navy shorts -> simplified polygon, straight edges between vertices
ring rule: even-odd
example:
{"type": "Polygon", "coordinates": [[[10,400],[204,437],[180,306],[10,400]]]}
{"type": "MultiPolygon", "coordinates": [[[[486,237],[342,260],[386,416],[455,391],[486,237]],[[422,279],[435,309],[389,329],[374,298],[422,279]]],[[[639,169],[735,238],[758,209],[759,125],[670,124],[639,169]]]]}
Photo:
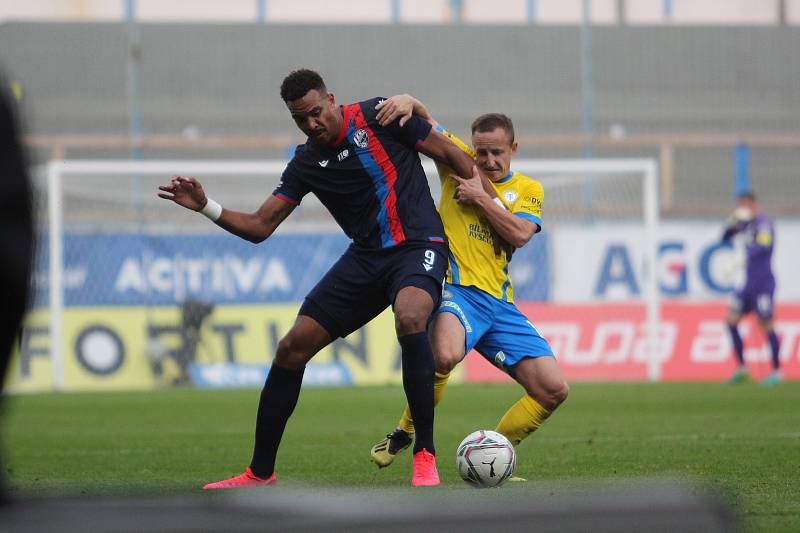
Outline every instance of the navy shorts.
{"type": "Polygon", "coordinates": [[[730,308],[732,312],[744,315],[754,311],[761,320],[767,320],[773,318],[774,308],[774,288],[767,287],[762,289],[743,289],[735,292],[731,299],[730,308]]]}
{"type": "Polygon", "coordinates": [[[300,315],[309,316],[322,325],[332,338],[344,337],[366,324],[394,302],[399,291],[404,287],[413,286],[426,290],[433,298],[433,310],[439,305],[444,278],[446,273],[448,249],[445,243],[406,242],[398,246],[382,250],[362,250],[351,246],[329,270],[307,296],[299,311],[300,315]]]}

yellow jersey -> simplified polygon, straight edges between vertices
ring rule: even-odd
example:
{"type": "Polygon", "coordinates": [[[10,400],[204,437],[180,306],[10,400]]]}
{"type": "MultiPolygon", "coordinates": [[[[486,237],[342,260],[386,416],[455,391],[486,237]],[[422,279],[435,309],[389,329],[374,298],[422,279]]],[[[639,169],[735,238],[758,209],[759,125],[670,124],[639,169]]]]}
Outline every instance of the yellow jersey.
{"type": "MultiPolygon", "coordinates": [[[[437,169],[441,182],[441,192],[439,211],[449,244],[449,266],[446,280],[452,284],[475,287],[504,301],[513,302],[513,289],[509,273],[509,263],[505,253],[501,252],[500,256],[495,256],[491,226],[478,207],[460,204],[455,198],[456,181],[448,176],[454,172],[448,166],[437,163],[437,169]]],[[[524,175],[511,171],[507,176],[495,182],[491,182],[503,204],[511,213],[536,223],[541,230],[544,193],[542,185],[537,181],[524,175]]],[[[449,138],[466,153],[475,158],[475,152],[457,137],[440,126],[436,129],[449,138]]]]}

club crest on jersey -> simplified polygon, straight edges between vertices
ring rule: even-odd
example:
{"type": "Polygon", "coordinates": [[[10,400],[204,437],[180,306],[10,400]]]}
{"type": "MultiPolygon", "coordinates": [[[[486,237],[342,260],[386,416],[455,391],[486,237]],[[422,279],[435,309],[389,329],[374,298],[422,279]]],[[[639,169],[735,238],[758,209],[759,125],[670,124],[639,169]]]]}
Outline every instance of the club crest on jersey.
{"type": "Polygon", "coordinates": [[[337,155],[337,158],[339,162],[343,161],[345,159],[349,156],[349,150],[345,149],[337,155]]]}
{"type": "Polygon", "coordinates": [[[515,202],[518,196],[516,192],[514,191],[507,191],[503,193],[503,196],[507,202],[511,203],[515,202]]]}
{"type": "Polygon", "coordinates": [[[318,162],[319,165],[324,168],[325,167],[328,165],[329,161],[330,160],[323,160],[318,162]]]}
{"type": "Polygon", "coordinates": [[[353,141],[355,145],[361,148],[367,148],[369,143],[369,137],[367,133],[364,129],[358,129],[355,133],[353,137],[353,141]]]}

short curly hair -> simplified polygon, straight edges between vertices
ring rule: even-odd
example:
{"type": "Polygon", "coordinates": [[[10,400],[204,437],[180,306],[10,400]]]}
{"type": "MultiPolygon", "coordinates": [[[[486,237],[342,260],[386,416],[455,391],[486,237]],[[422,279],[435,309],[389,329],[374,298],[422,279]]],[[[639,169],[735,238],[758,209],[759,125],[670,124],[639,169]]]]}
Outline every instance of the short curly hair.
{"type": "Polygon", "coordinates": [[[489,113],[477,117],[472,124],[471,130],[472,134],[479,132],[484,133],[491,132],[498,128],[502,128],[507,132],[511,144],[513,144],[515,139],[515,134],[512,120],[504,114],[500,113],[489,113]]]}
{"type": "Polygon", "coordinates": [[[326,92],[326,86],[321,76],[315,71],[308,69],[299,69],[289,73],[284,79],[281,85],[280,90],[281,98],[286,102],[297,100],[305,96],[311,90],[316,90],[322,93],[326,92]]]}

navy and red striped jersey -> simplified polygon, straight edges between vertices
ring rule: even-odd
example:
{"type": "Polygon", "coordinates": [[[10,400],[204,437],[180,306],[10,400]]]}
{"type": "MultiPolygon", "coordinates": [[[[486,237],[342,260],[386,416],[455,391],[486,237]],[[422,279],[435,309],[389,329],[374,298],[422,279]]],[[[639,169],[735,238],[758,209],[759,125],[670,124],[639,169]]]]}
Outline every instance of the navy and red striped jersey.
{"type": "Polygon", "coordinates": [[[375,98],[343,107],[343,128],[337,140],[331,145],[321,145],[310,139],[305,144],[298,146],[273,195],[297,205],[307,193],[313,192],[326,207],[344,231],[359,248],[372,249],[390,248],[406,241],[424,241],[445,242],[444,230],[430,193],[429,186],[415,146],[429,135],[432,126],[425,121],[413,116],[401,129],[396,121],[384,128],[377,123],[375,107],[381,98],[375,98]]]}

